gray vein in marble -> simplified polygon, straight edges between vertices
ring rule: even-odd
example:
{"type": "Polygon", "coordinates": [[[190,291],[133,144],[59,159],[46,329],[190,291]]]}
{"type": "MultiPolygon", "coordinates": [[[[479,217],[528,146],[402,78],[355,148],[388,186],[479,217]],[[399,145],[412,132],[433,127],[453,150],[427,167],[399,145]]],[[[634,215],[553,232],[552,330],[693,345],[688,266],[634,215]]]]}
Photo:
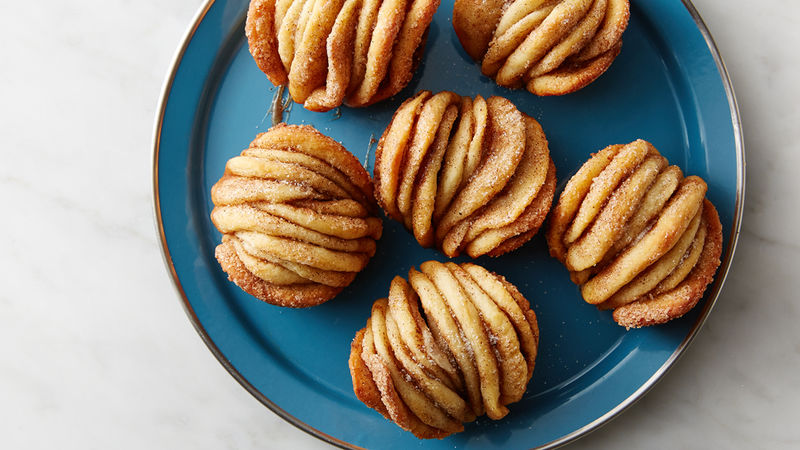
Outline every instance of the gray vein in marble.
{"type": "MultiPolygon", "coordinates": [[[[331,448],[273,415],[237,384],[206,349],[185,316],[163,265],[151,219],[150,145],[153,118],[161,85],[179,40],[201,2],[197,0],[140,1],[118,0],[76,0],[68,2],[14,2],[0,14],[0,56],[5,63],[0,73],[0,132],[3,136],[4,163],[0,163],[0,185],[4,206],[0,229],[6,241],[0,256],[0,342],[0,430],[5,448],[82,450],[86,448],[299,449],[331,448]]],[[[800,135],[800,91],[799,2],[770,0],[762,2],[695,0],[695,4],[709,26],[731,72],[742,111],[747,149],[747,201],[737,256],[713,313],[687,353],[649,394],[613,422],[575,444],[571,448],[800,448],[797,376],[800,371],[799,251],[800,135]]]]}

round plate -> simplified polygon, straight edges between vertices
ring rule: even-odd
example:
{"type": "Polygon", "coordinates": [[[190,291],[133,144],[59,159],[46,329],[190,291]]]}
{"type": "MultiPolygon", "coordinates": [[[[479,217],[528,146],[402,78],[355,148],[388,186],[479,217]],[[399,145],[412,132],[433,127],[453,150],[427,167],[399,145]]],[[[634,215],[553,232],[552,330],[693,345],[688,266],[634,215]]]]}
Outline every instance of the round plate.
{"type": "Polygon", "coordinates": [[[542,232],[521,249],[496,259],[480,258],[477,262],[510,279],[531,302],[540,322],[541,341],[535,372],[523,400],[510,406],[511,413],[499,422],[480,418],[459,434],[440,441],[420,441],[359,402],[353,394],[347,362],[352,336],[365,325],[373,300],[387,295],[390,279],[429,259],[446,260],[438,251],[422,249],[398,223],[386,219],[377,254],[349,288],[325,305],[302,310],[274,307],[250,297],[228,281],[213,256],[220,236],[210,222],[210,187],[223,173],[225,161],[245,148],[257,133],[268,130],[271,121],[267,114],[274,89],[249,55],[242,27],[248,2],[244,0],[208,1],[189,30],[165,85],[154,141],[154,193],[156,218],[166,261],[191,321],[216,357],[246,389],[277,414],[311,434],[341,447],[396,448],[517,448],[561,445],[601,425],[643,395],[672,365],[701,326],[716,299],[730,263],[737,236],[743,201],[744,157],[737,109],[727,74],[707,31],[691,5],[669,0],[634,2],[621,54],[606,73],[588,87],[568,96],[543,98],[498,87],[464,54],[450,23],[453,0],[443,1],[432,23],[422,63],[410,85],[394,98],[369,108],[312,114],[296,104],[284,119],[291,124],[308,123],[342,143],[372,170],[371,139],[379,137],[399,103],[420,90],[452,90],[462,95],[505,96],[543,125],[561,184],[594,152],[608,145],[644,138],[687,174],[697,174],[709,182],[708,198],[717,206],[725,232],[723,262],[703,301],[686,316],[662,326],[628,331],[612,322],[611,314],[584,303],[564,267],[548,255],[542,232]]]}

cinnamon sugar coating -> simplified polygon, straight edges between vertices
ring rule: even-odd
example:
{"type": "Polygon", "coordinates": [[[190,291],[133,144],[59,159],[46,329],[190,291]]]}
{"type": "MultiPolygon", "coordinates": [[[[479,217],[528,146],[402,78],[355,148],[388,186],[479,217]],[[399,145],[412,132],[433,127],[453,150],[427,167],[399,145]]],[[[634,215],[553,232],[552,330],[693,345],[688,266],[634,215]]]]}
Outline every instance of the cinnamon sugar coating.
{"type": "Polygon", "coordinates": [[[532,376],[538,347],[539,333],[535,314],[519,291],[502,277],[474,264],[458,264],[429,261],[422,264],[419,271],[413,268],[409,272],[408,281],[398,276],[392,280],[389,297],[375,301],[365,328],[358,331],[352,343],[349,363],[355,395],[367,405],[421,439],[442,438],[464,430],[463,424],[485,414],[496,421],[509,413],[507,406],[521,399],[532,376]]]}
{"type": "Polygon", "coordinates": [[[622,43],[621,37],[627,26],[630,13],[628,0],[456,0],[453,13],[453,25],[460,41],[468,54],[481,64],[482,73],[496,81],[499,85],[514,88],[524,88],[539,96],[564,95],[585,87],[607,70],[620,51],[622,43]]]}
{"type": "Polygon", "coordinates": [[[612,145],[593,155],[568,182],[553,210],[547,234],[550,254],[562,262],[570,270],[572,281],[581,286],[581,293],[585,301],[602,309],[614,309],[614,320],[624,327],[640,327],[663,323],[683,315],[695,306],[712,280],[720,261],[722,246],[721,224],[715,208],[706,198],[707,184],[697,176],[684,177],[678,166],[671,166],[649,142],[638,140],[626,145],[612,145]]]}
{"type": "Polygon", "coordinates": [[[335,141],[321,134],[312,127],[280,124],[265,133],[260,133],[247,149],[227,162],[224,175],[212,188],[213,211],[210,218],[223,237],[214,254],[231,281],[248,293],[264,301],[278,306],[299,307],[313,306],[331,299],[350,283],[374,254],[382,229],[381,220],[375,216],[376,206],[371,196],[372,184],[368,175],[356,158],[335,141]]]}
{"type": "Polygon", "coordinates": [[[472,257],[484,255],[496,256],[515,249],[531,238],[539,228],[550,208],[555,188],[555,171],[544,132],[536,120],[522,113],[506,98],[492,97],[485,101],[480,95],[473,99],[445,91],[434,95],[427,91],[423,91],[400,106],[378,143],[374,168],[375,196],[388,216],[404,224],[423,247],[437,247],[450,257],[466,252],[472,257]]]}
{"type": "Polygon", "coordinates": [[[440,0],[250,0],[245,30],[251,54],[259,67],[275,85],[288,85],[291,98],[311,111],[327,111],[343,104],[355,107],[363,107],[393,96],[409,83],[420,60],[430,23],[439,4],[440,0]]]}

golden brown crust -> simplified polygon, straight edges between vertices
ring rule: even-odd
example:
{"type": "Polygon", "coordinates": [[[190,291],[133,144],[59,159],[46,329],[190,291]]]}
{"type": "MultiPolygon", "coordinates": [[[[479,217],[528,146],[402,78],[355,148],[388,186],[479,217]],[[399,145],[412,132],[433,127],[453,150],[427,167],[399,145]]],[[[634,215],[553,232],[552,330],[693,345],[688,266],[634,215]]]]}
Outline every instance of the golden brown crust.
{"type": "Polygon", "coordinates": [[[314,306],[323,303],[338,294],[343,288],[330,287],[319,284],[297,284],[289,286],[282,286],[269,283],[253,275],[244,265],[238,257],[230,242],[225,242],[216,247],[215,256],[222,268],[227,274],[229,280],[233,282],[243,290],[258,299],[277,306],[300,308],[314,306]]]}
{"type": "Polygon", "coordinates": [[[706,236],[699,260],[687,277],[677,286],[667,292],[661,293],[651,298],[628,304],[615,309],[613,315],[614,319],[618,324],[631,328],[635,328],[664,323],[668,321],[682,316],[691,310],[701,299],[707,287],[713,280],[713,276],[720,264],[720,258],[722,250],[722,227],[716,210],[709,200],[705,200],[703,208],[703,220],[707,229],[706,236]]]}
{"type": "Polygon", "coordinates": [[[349,365],[356,397],[420,439],[442,438],[463,430],[463,423],[471,421],[484,412],[496,420],[508,414],[506,405],[520,400],[532,375],[538,346],[538,328],[535,315],[526,299],[504,278],[474,264],[458,264],[429,261],[409,272],[410,283],[397,276],[392,282],[389,299],[380,299],[375,302],[365,328],[358,331],[351,347],[349,365]],[[420,306],[425,311],[424,319],[419,310],[420,306]]]}
{"type": "Polygon", "coordinates": [[[348,363],[350,369],[354,392],[357,398],[371,408],[379,412],[386,418],[391,420],[388,412],[381,400],[381,394],[373,379],[372,374],[367,366],[361,356],[363,349],[362,345],[364,336],[366,329],[362,329],[357,332],[351,344],[351,351],[348,363]]]}
{"type": "Polygon", "coordinates": [[[230,280],[247,292],[264,301],[278,306],[303,307],[315,306],[332,298],[351,282],[374,254],[382,229],[380,219],[373,216],[376,208],[371,195],[372,186],[369,176],[354,156],[337,143],[309,126],[289,126],[281,124],[258,136],[242,154],[228,160],[224,176],[212,187],[212,200],[215,206],[211,214],[211,220],[224,237],[214,253],[230,280]]]}
{"type": "Polygon", "coordinates": [[[291,97],[311,111],[327,111],[344,104],[355,107],[364,107],[397,94],[411,79],[418,65],[430,23],[440,0],[251,0],[245,29],[251,53],[258,66],[275,85],[288,84],[291,97]]]}
{"type": "Polygon", "coordinates": [[[621,51],[622,41],[606,52],[588,61],[578,61],[568,64],[564,64],[560,68],[549,73],[532,79],[525,85],[528,91],[539,96],[553,96],[569,94],[583,88],[595,80],[608,69],[621,51]]]}
{"type": "Polygon", "coordinates": [[[455,0],[452,18],[454,29],[466,53],[476,61],[480,61],[486,52],[497,24],[502,14],[503,7],[509,2],[505,0],[455,0]]]}
{"type": "Polygon", "coordinates": [[[411,6],[406,13],[405,19],[393,45],[391,52],[391,57],[386,74],[382,79],[377,90],[372,97],[364,101],[356,97],[348,98],[347,105],[352,106],[368,106],[397,94],[409,83],[421,59],[421,55],[426,42],[430,24],[439,5],[440,0],[416,0],[411,2],[411,6]]]}
{"type": "Polygon", "coordinates": [[[267,76],[274,85],[282,85],[288,83],[288,76],[278,55],[278,42],[274,26],[275,0],[252,0],[249,5],[245,27],[245,31],[251,53],[258,66],[267,76]]]}
{"type": "Polygon", "coordinates": [[[348,151],[339,143],[328,136],[322,134],[311,126],[305,125],[291,125],[280,123],[265,133],[260,133],[250,145],[250,148],[285,148],[291,150],[297,150],[301,147],[301,152],[325,162],[337,170],[341,171],[353,183],[359,188],[363,195],[359,201],[368,203],[369,207],[374,207],[374,199],[372,195],[373,185],[370,177],[356,157],[348,151]]]}
{"type": "Polygon", "coordinates": [[[414,235],[420,246],[440,248],[447,256],[456,256],[464,251],[474,258],[486,254],[496,256],[519,247],[536,233],[550,208],[555,188],[555,167],[550,156],[546,137],[537,120],[521,113],[509,100],[499,97],[471,99],[446,91],[433,95],[425,90],[400,105],[376,147],[374,176],[375,182],[375,197],[388,216],[403,223],[414,235]]]}
{"type": "MultiPolygon", "coordinates": [[[[518,220],[507,226],[510,230],[498,230],[502,233],[512,234],[522,230],[527,230],[522,234],[514,235],[501,242],[499,245],[486,254],[490,256],[495,257],[517,249],[532,238],[538,231],[545,219],[551,207],[554,196],[556,185],[555,166],[551,159],[549,166],[547,177],[543,186],[532,203],[528,206],[518,220]]],[[[467,250],[469,255],[469,246],[467,250]]]]}
{"type": "Polygon", "coordinates": [[[603,309],[614,309],[613,317],[621,326],[638,327],[663,323],[683,315],[697,304],[719,265],[722,243],[721,227],[715,208],[705,197],[707,186],[703,180],[695,176],[684,177],[678,167],[670,166],[651,144],[638,140],[629,144],[609,146],[592,157],[568,182],[551,217],[547,237],[550,253],[566,265],[574,282],[580,285],[584,300],[603,309]]]}
{"type": "Polygon", "coordinates": [[[535,367],[535,360],[538,353],[539,338],[540,338],[537,318],[534,312],[531,308],[530,303],[519,291],[514,285],[509,282],[502,276],[496,275],[503,285],[516,301],[523,312],[531,333],[530,337],[531,342],[528,346],[529,350],[525,355],[528,368],[529,377],[532,374],[535,367]]]}
{"type": "Polygon", "coordinates": [[[630,9],[628,0],[574,0],[532,1],[524,0],[498,1],[456,0],[453,13],[453,26],[463,47],[472,58],[481,63],[483,74],[492,78],[500,85],[512,88],[524,87],[532,93],[543,96],[568,94],[586,86],[607,70],[621,50],[621,37],[628,24],[630,9]]]}

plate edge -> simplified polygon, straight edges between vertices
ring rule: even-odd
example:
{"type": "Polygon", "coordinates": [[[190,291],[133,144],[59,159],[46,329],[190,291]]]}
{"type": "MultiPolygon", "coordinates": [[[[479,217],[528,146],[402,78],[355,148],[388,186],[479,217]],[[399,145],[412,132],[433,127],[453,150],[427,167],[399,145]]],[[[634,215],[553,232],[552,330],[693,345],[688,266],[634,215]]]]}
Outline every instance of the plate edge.
{"type": "Polygon", "coordinates": [[[161,88],[152,135],[152,172],[153,224],[159,240],[162,260],[169,274],[173,286],[178,294],[182,306],[195,330],[218,361],[245,390],[281,418],[303,431],[329,444],[345,449],[362,449],[322,432],[301,421],[284,410],[265,396],[248,381],[241,374],[230,362],[212,340],[200,322],[186,296],[174,266],[164,232],[159,192],[158,165],[161,133],[169,95],[179,66],[191,40],[205,16],[216,0],[206,0],[195,14],[171,60],[170,67],[161,88]]]}
{"type": "MultiPolygon", "coordinates": [[[[728,247],[724,259],[725,263],[712,286],[713,298],[709,298],[701,314],[687,335],[669,359],[638,389],[617,406],[588,424],[568,434],[539,447],[543,449],[557,448],[583,437],[605,425],[639,400],[656,385],[675,364],[694,340],[720,296],[722,287],[730,269],[740,233],[745,194],[745,151],[741,118],[732,82],[722,57],[707,26],[690,0],[681,0],[698,27],[717,66],[729,105],[736,149],[737,168],[736,200],[728,247]]],[[[161,132],[169,95],[179,66],[191,40],[203,19],[216,0],[207,0],[198,10],[184,34],[171,62],[169,71],[162,85],[153,131],[152,168],[153,221],[161,246],[162,259],[178,294],[183,308],[195,330],[218,361],[248,392],[277,415],[301,430],[329,444],[346,449],[361,449],[359,447],[326,434],[303,422],[285,411],[250,384],[225,357],[210,337],[198,319],[182,287],[173,263],[164,231],[159,198],[158,165],[161,132]]]]}
{"type": "Polygon", "coordinates": [[[713,297],[708,299],[701,314],[687,335],[672,355],[645,383],[624,401],[591,423],[539,448],[551,449],[563,446],[582,438],[606,425],[646,395],[674,366],[692,343],[707,320],[720,295],[731,266],[739,238],[744,207],[746,174],[745,153],[741,116],[732,81],[723,59],[710,31],[691,0],[681,0],[683,5],[692,17],[702,35],[718,69],[728,102],[733,130],[737,164],[736,199],[728,246],[724,260],[725,264],[721,267],[712,287],[713,297]]]}

